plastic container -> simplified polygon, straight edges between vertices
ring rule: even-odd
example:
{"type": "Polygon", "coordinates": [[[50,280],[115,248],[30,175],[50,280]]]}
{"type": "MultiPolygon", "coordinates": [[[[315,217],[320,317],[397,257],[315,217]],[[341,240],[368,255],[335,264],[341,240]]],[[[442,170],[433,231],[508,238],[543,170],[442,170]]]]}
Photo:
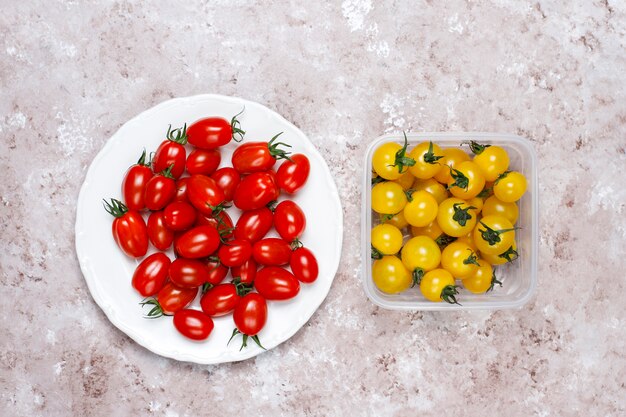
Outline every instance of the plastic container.
{"type": "MultiPolygon", "coordinates": [[[[362,224],[362,278],[366,293],[373,302],[383,308],[401,310],[463,310],[520,308],[531,298],[536,286],[537,273],[538,215],[537,156],[530,142],[522,137],[507,134],[469,133],[407,133],[410,148],[421,142],[431,140],[442,148],[457,147],[464,141],[474,140],[480,143],[502,146],[508,153],[510,158],[510,169],[521,172],[526,176],[528,184],[527,191],[518,203],[520,216],[516,225],[522,228],[516,232],[516,241],[519,258],[512,263],[496,267],[497,278],[504,284],[485,294],[474,294],[462,288],[458,297],[460,305],[428,301],[422,296],[417,286],[399,294],[386,294],[378,290],[371,277],[372,263],[371,256],[371,228],[379,223],[378,217],[371,209],[372,156],[375,150],[383,143],[392,142],[403,143],[403,134],[387,134],[379,137],[372,142],[366,151],[363,177],[362,224]]],[[[464,150],[469,153],[469,146],[463,146],[464,150]]]]}

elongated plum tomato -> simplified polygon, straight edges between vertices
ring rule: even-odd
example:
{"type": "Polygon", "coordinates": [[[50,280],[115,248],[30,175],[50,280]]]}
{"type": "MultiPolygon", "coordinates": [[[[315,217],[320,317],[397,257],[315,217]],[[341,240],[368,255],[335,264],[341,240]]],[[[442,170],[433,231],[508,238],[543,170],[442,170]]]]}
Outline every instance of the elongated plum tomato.
{"type": "Polygon", "coordinates": [[[230,283],[217,285],[209,290],[202,296],[200,303],[202,309],[204,313],[210,316],[215,317],[226,315],[234,310],[241,298],[235,285],[230,283]]]}
{"type": "Polygon", "coordinates": [[[299,282],[292,273],[283,268],[274,266],[268,266],[258,271],[254,283],[256,289],[266,300],[285,300],[290,299],[296,296],[300,290],[300,286],[299,282]]]}
{"type": "Polygon", "coordinates": [[[299,238],[303,233],[306,227],[306,218],[301,208],[294,202],[289,200],[286,200],[279,203],[274,210],[274,226],[279,235],[285,240],[289,242],[299,238]]]}
{"type": "Polygon", "coordinates": [[[205,215],[211,215],[215,208],[225,201],[225,197],[222,190],[212,178],[203,175],[197,174],[189,177],[187,184],[187,197],[193,206],[201,213],[205,215]]]}
{"type": "Polygon", "coordinates": [[[199,288],[186,288],[180,287],[171,282],[167,282],[165,285],[157,294],[156,300],[162,314],[171,315],[188,306],[195,298],[199,288]]]}
{"type": "Polygon", "coordinates": [[[169,265],[169,276],[171,281],[180,287],[189,288],[199,287],[206,282],[209,276],[209,272],[206,263],[195,259],[178,258],[169,265]]]}
{"type": "Polygon", "coordinates": [[[232,201],[234,196],[235,191],[241,179],[240,175],[234,168],[230,167],[223,167],[214,172],[210,177],[214,180],[224,193],[225,201],[232,201]]]}
{"type": "Polygon", "coordinates": [[[234,279],[239,279],[240,282],[244,284],[252,284],[256,276],[257,270],[257,264],[255,260],[251,257],[245,262],[241,265],[235,266],[230,269],[231,275],[234,279]]]}
{"type": "Polygon", "coordinates": [[[260,294],[252,292],[242,297],[240,301],[235,308],[233,315],[233,318],[238,331],[244,335],[253,336],[257,335],[263,328],[267,320],[267,302],[260,294]]]}
{"type": "Polygon", "coordinates": [[[154,211],[149,216],[147,224],[147,231],[150,242],[159,250],[164,251],[170,247],[174,239],[174,232],[166,227],[164,217],[163,211],[154,211]]]}
{"type": "Polygon", "coordinates": [[[136,211],[130,210],[122,203],[118,200],[112,198],[110,203],[104,200],[104,206],[106,211],[115,217],[112,224],[112,233],[115,241],[125,254],[131,257],[141,257],[146,254],[148,246],[148,234],[146,225],[140,213],[136,211]]]}
{"type": "Polygon", "coordinates": [[[174,201],[166,206],[163,211],[165,226],[172,231],[180,231],[185,230],[192,226],[196,219],[196,210],[189,203],[178,201],[174,201]]]}
{"type": "Polygon", "coordinates": [[[280,145],[290,147],[290,145],[280,142],[275,142],[278,137],[282,134],[282,132],[274,136],[269,142],[250,142],[240,145],[234,152],[232,156],[232,165],[235,170],[242,174],[249,174],[249,173],[266,171],[272,168],[278,159],[287,159],[289,152],[280,149],[280,145]]]}
{"type": "Polygon", "coordinates": [[[218,252],[218,257],[224,266],[232,267],[241,265],[251,257],[252,248],[250,242],[246,240],[235,239],[222,244],[218,252]]]}
{"type": "Polygon", "coordinates": [[[187,130],[188,142],[198,148],[205,149],[214,149],[226,145],[233,139],[237,141],[242,140],[245,133],[240,127],[240,123],[237,119],[241,112],[232,118],[230,122],[224,118],[218,117],[209,117],[198,120],[189,126],[187,130]]]}
{"type": "Polygon", "coordinates": [[[279,166],[276,177],[278,186],[287,193],[291,194],[295,193],[304,186],[308,178],[310,170],[310,163],[308,158],[302,154],[293,154],[279,166]]]}
{"type": "Polygon", "coordinates": [[[220,237],[217,229],[211,226],[197,226],[187,231],[176,240],[175,245],[176,253],[181,257],[193,259],[207,257],[217,250],[220,244],[220,237]]]}
{"type": "Polygon", "coordinates": [[[214,327],[213,320],[208,316],[198,310],[190,309],[184,309],[174,313],[173,323],[176,329],[184,336],[193,340],[204,340],[208,338],[214,327]]]}
{"type": "Polygon", "coordinates": [[[144,195],[145,206],[150,210],[154,211],[163,209],[167,204],[171,202],[176,194],[176,184],[174,178],[171,174],[171,165],[170,167],[154,176],[146,184],[144,195]]]}
{"type": "Polygon", "coordinates": [[[190,175],[201,174],[209,176],[216,171],[221,161],[221,155],[219,151],[214,149],[193,149],[187,158],[186,163],[186,170],[190,175]]]}
{"type": "Polygon", "coordinates": [[[159,292],[166,282],[168,275],[168,271],[171,262],[167,255],[161,252],[157,252],[145,258],[136,268],[132,278],[132,286],[144,297],[148,297],[154,295],[159,292]]]}
{"type": "Polygon", "coordinates": [[[145,160],[146,156],[145,148],[137,163],[131,166],[125,174],[122,184],[122,192],[125,204],[131,210],[139,211],[145,209],[144,193],[147,182],[153,177],[153,173],[149,165],[145,160]]]}
{"type": "Polygon", "coordinates": [[[161,143],[154,154],[153,163],[153,172],[160,172],[165,171],[168,167],[172,166],[171,171],[171,176],[177,180],[185,170],[186,156],[186,151],[184,146],[187,142],[186,127],[171,130],[171,124],[166,135],[167,139],[161,143]]]}
{"type": "Polygon", "coordinates": [[[289,263],[293,274],[300,282],[307,283],[312,283],[317,279],[319,271],[317,260],[312,252],[308,248],[300,247],[293,251],[289,263]]]}
{"type": "Polygon", "coordinates": [[[252,254],[256,262],[261,265],[275,265],[273,266],[285,265],[289,263],[292,253],[290,244],[282,239],[276,238],[265,238],[254,243],[252,250],[252,254]]]}
{"type": "Polygon", "coordinates": [[[228,273],[229,269],[223,265],[221,263],[218,258],[211,257],[206,263],[208,270],[208,274],[206,282],[212,285],[216,285],[222,282],[228,273]]]}
{"type": "Polygon", "coordinates": [[[246,211],[258,209],[266,205],[277,198],[279,194],[279,190],[272,176],[266,172],[256,172],[243,178],[235,191],[233,202],[237,208],[246,211]]]}
{"type": "Polygon", "coordinates": [[[235,238],[240,239],[245,239],[253,243],[263,238],[269,231],[272,227],[273,223],[273,213],[268,207],[262,207],[261,208],[243,212],[237,221],[234,233],[235,238]]]}
{"type": "Polygon", "coordinates": [[[181,178],[176,181],[176,192],[174,196],[173,201],[178,201],[189,202],[186,195],[187,189],[187,185],[188,177],[183,177],[185,178],[181,178]]]}

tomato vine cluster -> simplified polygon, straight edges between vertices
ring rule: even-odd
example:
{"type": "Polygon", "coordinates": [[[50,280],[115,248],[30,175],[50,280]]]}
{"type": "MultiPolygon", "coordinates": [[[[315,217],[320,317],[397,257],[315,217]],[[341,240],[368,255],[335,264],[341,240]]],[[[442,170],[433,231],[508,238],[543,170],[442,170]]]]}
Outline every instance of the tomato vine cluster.
{"type": "Polygon", "coordinates": [[[391,294],[400,293],[417,284],[426,299],[436,302],[444,301],[458,304],[458,282],[471,293],[484,293],[492,290],[495,284],[503,285],[495,276],[494,267],[517,259],[518,255],[515,239],[515,226],[519,213],[517,202],[526,191],[526,180],[522,173],[509,170],[509,156],[504,148],[493,145],[482,145],[473,141],[467,143],[474,157],[459,148],[442,148],[430,141],[421,143],[408,152],[408,142],[405,134],[403,143],[385,143],[376,149],[372,159],[373,171],[371,208],[378,216],[378,224],[371,230],[372,258],[372,278],[379,291],[391,294]]]}
{"type": "Polygon", "coordinates": [[[113,216],[112,231],[114,239],[125,254],[136,259],[147,255],[150,243],[157,250],[139,263],[132,277],[132,286],[144,299],[141,304],[151,308],[146,317],[173,316],[173,324],[179,332],[190,339],[201,340],[208,338],[214,327],[213,318],[232,314],[235,326],[231,339],[240,333],[243,337],[242,349],[250,337],[262,348],[258,335],[267,322],[267,300],[288,300],[299,294],[300,283],[313,283],[318,275],[318,265],[314,254],[299,241],[306,228],[305,214],[295,202],[288,199],[278,202],[281,192],[292,195],[302,188],[308,179],[310,164],[306,155],[287,152],[290,145],[278,141],[280,133],[268,141],[249,142],[239,145],[233,153],[230,166],[219,167],[222,162],[220,148],[233,140],[242,141],[245,134],[236,116],[229,121],[219,117],[208,117],[176,129],[168,128],[166,138],[147,162],[145,150],[136,164],[128,169],[122,183],[123,201],[112,199],[104,202],[105,209],[113,216]],[[231,203],[242,212],[235,224],[228,211],[231,203]],[[201,292],[200,310],[189,307],[201,292]],[[273,227],[280,237],[265,237],[273,227]],[[174,261],[164,252],[173,247],[175,257],[174,261]],[[278,160],[283,160],[277,171],[273,168],[278,160]]]}

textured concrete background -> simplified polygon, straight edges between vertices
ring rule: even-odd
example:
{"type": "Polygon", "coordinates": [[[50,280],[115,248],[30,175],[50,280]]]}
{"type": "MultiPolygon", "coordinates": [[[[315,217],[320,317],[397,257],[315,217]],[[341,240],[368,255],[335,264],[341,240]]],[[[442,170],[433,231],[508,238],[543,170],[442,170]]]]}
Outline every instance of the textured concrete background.
{"type": "Polygon", "coordinates": [[[626,170],[626,4],[622,1],[412,1],[275,2],[260,6],[241,1],[82,2],[0,0],[0,245],[0,416],[122,415],[193,416],[206,415],[365,415],[390,416],[491,414],[516,416],[623,415],[626,411],[625,308],[626,170]],[[129,118],[165,99],[207,92],[235,95],[263,103],[299,126],[322,152],[335,176],[342,196],[346,225],[342,265],[327,300],[304,328],[279,348],[242,363],[203,367],[160,358],[135,344],[110,324],[89,295],[73,251],[74,206],[87,166],[110,135],[129,118]],[[359,182],[362,156],[367,143],[384,131],[503,131],[529,137],[539,153],[541,224],[539,283],[536,297],[521,311],[458,313],[399,313],[378,309],[367,300],[359,281],[359,182]]]}

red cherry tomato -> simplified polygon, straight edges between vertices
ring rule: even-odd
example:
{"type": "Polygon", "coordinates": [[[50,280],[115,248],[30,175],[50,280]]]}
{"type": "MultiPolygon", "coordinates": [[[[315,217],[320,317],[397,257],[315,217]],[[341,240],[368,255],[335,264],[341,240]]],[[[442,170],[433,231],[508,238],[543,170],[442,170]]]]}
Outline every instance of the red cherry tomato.
{"type": "Polygon", "coordinates": [[[233,314],[233,318],[238,331],[244,335],[253,336],[258,334],[264,326],[267,320],[267,304],[265,299],[258,293],[250,293],[241,298],[235,309],[233,314]]]}
{"type": "Polygon", "coordinates": [[[150,214],[147,224],[147,231],[150,242],[159,250],[164,251],[170,247],[174,239],[174,232],[170,230],[165,226],[164,215],[163,211],[155,211],[150,214]]]}
{"type": "Polygon", "coordinates": [[[181,178],[176,181],[176,192],[173,201],[178,201],[189,202],[186,195],[187,189],[187,185],[188,177],[183,177],[185,178],[181,178]]]}
{"type": "Polygon", "coordinates": [[[163,212],[165,225],[169,229],[175,231],[180,231],[185,230],[192,226],[196,219],[196,210],[189,203],[178,201],[174,201],[166,206],[163,212]]]}
{"type": "Polygon", "coordinates": [[[208,338],[214,327],[213,320],[208,316],[198,310],[188,309],[184,309],[174,313],[173,323],[176,329],[183,335],[188,338],[195,340],[204,340],[208,338]]]}
{"type": "Polygon", "coordinates": [[[224,191],[225,201],[232,201],[235,191],[241,179],[240,175],[234,168],[230,167],[223,167],[214,172],[210,177],[215,180],[218,186],[224,191]]]}
{"type": "Polygon", "coordinates": [[[233,201],[236,207],[244,211],[259,209],[277,198],[279,194],[279,190],[271,175],[266,172],[256,172],[243,178],[235,191],[233,201]]]}
{"type": "Polygon", "coordinates": [[[206,281],[207,282],[213,285],[220,284],[224,279],[228,273],[229,269],[223,265],[221,263],[217,258],[210,258],[206,265],[208,269],[208,275],[206,281]]]}
{"type": "Polygon", "coordinates": [[[281,145],[290,147],[290,145],[280,142],[274,143],[277,138],[283,133],[281,132],[275,136],[268,142],[249,142],[239,146],[234,152],[232,156],[232,165],[235,170],[242,174],[246,174],[256,172],[266,171],[272,168],[277,159],[284,159],[288,157],[289,152],[279,148],[281,145]]]}
{"type": "Polygon", "coordinates": [[[161,252],[157,252],[145,258],[136,268],[132,278],[132,286],[144,297],[148,297],[154,295],[159,292],[166,282],[168,275],[168,271],[171,262],[167,255],[161,252]]]}
{"type": "Polygon", "coordinates": [[[157,293],[157,301],[163,314],[170,315],[188,306],[195,298],[199,288],[183,288],[176,285],[171,282],[167,282],[163,288],[157,293]]]}
{"type": "Polygon", "coordinates": [[[273,224],[273,213],[268,207],[262,207],[261,208],[243,212],[237,221],[234,233],[235,238],[240,239],[245,239],[253,243],[263,238],[270,230],[273,224]]]}
{"type": "Polygon", "coordinates": [[[104,206],[106,211],[115,217],[112,224],[112,233],[115,241],[125,254],[131,257],[141,257],[146,254],[148,246],[148,234],[146,225],[140,213],[136,211],[130,211],[121,201],[112,198],[110,203],[104,200],[104,206]]]}
{"type": "Polygon", "coordinates": [[[300,287],[299,282],[292,273],[281,267],[269,266],[258,271],[254,282],[254,286],[259,293],[267,300],[285,300],[293,298],[299,293],[300,287]]]}
{"type": "Polygon", "coordinates": [[[300,282],[311,283],[317,279],[319,270],[317,261],[313,253],[307,248],[301,247],[293,251],[290,261],[290,266],[293,274],[300,282]]]}
{"type": "Polygon", "coordinates": [[[122,192],[125,203],[129,210],[139,211],[145,209],[144,194],[145,188],[147,183],[154,175],[148,164],[145,163],[146,153],[145,148],[137,163],[129,168],[124,177],[122,184],[122,192]]]}
{"type": "Polygon", "coordinates": [[[208,216],[212,214],[213,209],[225,201],[224,193],[214,180],[204,175],[196,174],[188,178],[187,185],[187,197],[193,206],[201,213],[208,216]]]}
{"type": "Polygon", "coordinates": [[[302,154],[293,154],[289,159],[284,161],[280,166],[277,172],[277,182],[280,188],[286,192],[292,194],[296,192],[304,186],[308,178],[310,170],[310,163],[308,158],[302,154]]]}
{"type": "Polygon", "coordinates": [[[190,175],[199,174],[207,175],[208,176],[214,173],[218,167],[221,161],[221,155],[219,151],[214,149],[193,149],[187,158],[186,165],[186,170],[190,175]]]}
{"type": "Polygon", "coordinates": [[[240,127],[240,124],[237,118],[241,112],[232,118],[230,122],[224,118],[218,117],[210,117],[198,120],[187,128],[188,142],[198,148],[207,149],[213,149],[228,144],[233,139],[240,141],[245,133],[240,127]]]}
{"type": "Polygon", "coordinates": [[[164,171],[154,176],[147,182],[144,194],[145,206],[150,210],[154,211],[163,209],[174,197],[176,193],[176,183],[170,173],[170,169],[169,168],[164,171]]]}
{"type": "Polygon", "coordinates": [[[234,279],[239,279],[239,283],[240,282],[244,284],[252,284],[256,276],[257,270],[257,264],[252,257],[245,262],[239,266],[235,266],[230,269],[231,275],[234,279]]]}
{"type": "Polygon", "coordinates": [[[175,240],[175,248],[176,252],[180,257],[192,259],[206,257],[212,254],[220,246],[220,237],[217,229],[211,226],[197,226],[187,231],[175,240]]]}
{"type": "Polygon", "coordinates": [[[178,258],[173,261],[169,267],[169,276],[171,281],[179,287],[188,288],[193,288],[198,287],[205,283],[209,275],[208,266],[203,262],[195,259],[178,258]]]}
{"type": "Polygon", "coordinates": [[[285,265],[289,263],[292,252],[290,244],[282,239],[276,238],[265,238],[254,243],[252,250],[252,255],[257,263],[263,265],[285,265]]]}
{"type": "Polygon", "coordinates": [[[211,216],[206,216],[202,214],[198,214],[195,224],[196,226],[203,225],[209,225],[215,227],[223,238],[231,238],[233,235],[233,223],[232,219],[228,213],[223,210],[219,210],[216,215],[215,211],[211,216]]]}
{"type": "Polygon", "coordinates": [[[250,242],[246,240],[235,239],[224,243],[220,248],[218,252],[218,257],[224,266],[230,267],[239,266],[246,262],[251,256],[252,248],[250,242]]]}
{"type": "Polygon", "coordinates": [[[205,314],[214,317],[222,316],[227,314],[234,310],[241,298],[238,293],[235,285],[229,283],[217,285],[209,290],[202,296],[200,303],[201,307],[205,314]]]}
{"type": "Polygon", "coordinates": [[[154,172],[160,172],[165,171],[168,167],[172,166],[171,171],[172,178],[178,179],[184,171],[186,159],[186,151],[184,146],[187,142],[187,136],[185,132],[185,128],[180,128],[171,130],[171,124],[167,133],[167,139],[161,143],[154,154],[153,163],[153,168],[154,172]]]}
{"type": "Polygon", "coordinates": [[[274,210],[274,226],[279,235],[285,240],[289,242],[299,238],[305,230],[306,224],[306,218],[300,207],[295,202],[288,200],[286,200],[279,203],[274,210]]]}

